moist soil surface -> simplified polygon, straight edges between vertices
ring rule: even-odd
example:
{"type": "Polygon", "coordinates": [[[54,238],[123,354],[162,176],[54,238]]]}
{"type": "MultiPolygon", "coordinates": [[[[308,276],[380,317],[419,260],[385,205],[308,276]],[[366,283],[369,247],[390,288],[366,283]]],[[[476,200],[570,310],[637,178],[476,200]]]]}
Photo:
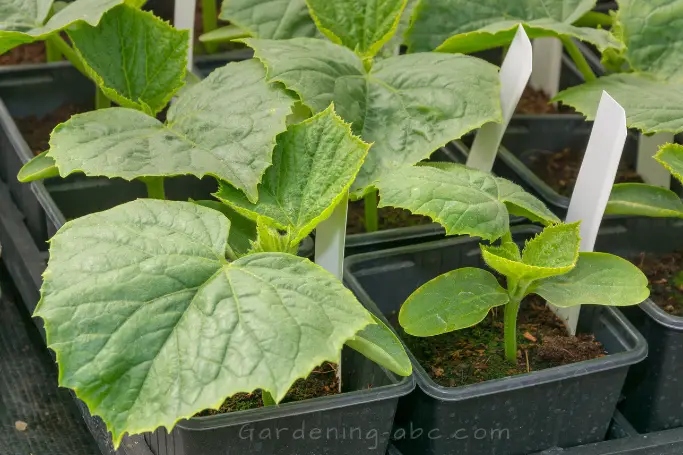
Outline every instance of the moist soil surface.
{"type": "MultiPolygon", "coordinates": [[[[433,223],[430,218],[411,214],[409,211],[398,208],[390,207],[378,208],[378,224],[379,230],[429,224],[433,223]]],[[[347,220],[347,234],[357,234],[366,232],[365,225],[365,212],[363,200],[349,202],[349,206],[347,220]]]]}
{"type": "MultiPolygon", "coordinates": [[[[555,153],[539,153],[531,157],[529,164],[530,169],[555,191],[561,195],[569,197],[571,196],[582,164],[583,154],[574,149],[567,148],[555,153]]],[[[643,183],[642,179],[637,173],[634,167],[622,161],[618,168],[615,183],[643,183]]]]}
{"type": "Polygon", "coordinates": [[[518,114],[572,114],[576,112],[572,107],[559,104],[556,106],[550,103],[550,97],[544,92],[527,86],[524,91],[521,99],[517,106],[515,113],[518,114]]]}
{"type": "Polygon", "coordinates": [[[505,360],[503,334],[503,307],[494,308],[485,319],[474,327],[433,337],[423,338],[409,336],[395,324],[409,348],[434,381],[442,386],[457,387],[526,373],[601,357],[606,354],[602,346],[591,334],[582,334],[576,337],[568,335],[562,322],[549,310],[541,299],[535,296],[528,296],[522,304],[518,319],[518,353],[516,366],[505,360]]]}
{"type": "Polygon", "coordinates": [[[36,155],[44,151],[48,150],[50,135],[54,128],[58,125],[69,120],[72,115],[84,112],[88,109],[77,105],[69,104],[64,105],[42,117],[31,116],[14,119],[20,131],[30,148],[36,155]]]}
{"type": "Polygon", "coordinates": [[[12,49],[6,53],[0,56],[0,65],[10,65],[27,64],[44,63],[46,60],[46,52],[44,42],[33,42],[35,43],[24,44],[12,49]]]}
{"type": "MultiPolygon", "coordinates": [[[[297,380],[281,403],[296,402],[316,398],[338,394],[339,386],[337,375],[337,365],[330,363],[325,363],[318,367],[305,379],[301,379],[297,380]]],[[[257,391],[253,393],[239,393],[225,400],[218,411],[214,410],[205,410],[197,414],[197,416],[209,416],[263,407],[261,395],[261,391],[257,391]]]]}
{"type": "Polygon", "coordinates": [[[630,260],[641,269],[648,279],[651,292],[650,298],[661,308],[668,313],[674,316],[683,316],[683,252],[677,252],[663,255],[643,253],[639,256],[630,260]]]}

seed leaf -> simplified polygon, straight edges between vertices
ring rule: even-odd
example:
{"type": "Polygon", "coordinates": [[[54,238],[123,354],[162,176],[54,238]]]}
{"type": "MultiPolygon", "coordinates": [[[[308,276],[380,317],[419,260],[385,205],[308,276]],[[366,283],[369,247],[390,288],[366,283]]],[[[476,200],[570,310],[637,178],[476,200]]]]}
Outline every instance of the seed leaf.
{"type": "Polygon", "coordinates": [[[660,187],[651,185],[635,183],[626,183],[614,185],[605,212],[606,214],[627,215],[654,217],[664,217],[683,218],[683,202],[677,194],[670,190],[660,187]]]}

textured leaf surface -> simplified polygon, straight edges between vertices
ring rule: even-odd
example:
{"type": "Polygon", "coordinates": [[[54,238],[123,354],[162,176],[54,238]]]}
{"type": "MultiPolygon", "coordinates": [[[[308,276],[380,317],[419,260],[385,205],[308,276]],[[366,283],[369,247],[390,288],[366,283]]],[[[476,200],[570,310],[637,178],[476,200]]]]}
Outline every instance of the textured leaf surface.
{"type": "Polygon", "coordinates": [[[368,151],[369,145],[352,135],[348,124],[336,115],[331,105],[327,110],[301,123],[290,126],[286,132],[278,136],[273,156],[273,165],[267,170],[259,189],[258,203],[253,204],[239,191],[227,184],[221,182],[219,191],[215,196],[250,218],[266,217],[273,226],[290,231],[293,235],[292,241],[297,244],[313,230],[317,224],[328,217],[336,206],[346,195],[359,170],[368,151]]]}
{"type": "Polygon", "coordinates": [[[266,66],[270,80],[278,81],[299,94],[304,103],[316,113],[325,108],[333,101],[340,116],[352,125],[354,133],[373,145],[352,189],[355,198],[367,192],[368,188],[383,176],[427,158],[437,148],[488,122],[501,120],[498,69],[480,59],[459,55],[427,53],[394,57],[375,62],[370,72],[365,72],[360,58],[344,47],[309,38],[284,41],[246,40],[266,66]]]}
{"type": "Polygon", "coordinates": [[[60,368],[60,385],[74,389],[94,414],[102,416],[117,445],[125,432],[140,433],[164,426],[170,429],[181,418],[188,418],[204,408],[218,408],[227,396],[260,388],[269,391],[278,402],[297,378],[303,377],[323,361],[338,361],[343,344],[372,321],[369,314],[337,279],[308,260],[287,254],[267,253],[250,255],[229,264],[224,258],[230,224],[221,213],[192,203],[141,199],[67,223],[53,239],[37,315],[45,319],[48,344],[56,352],[60,368]]]}
{"type": "Polygon", "coordinates": [[[256,242],[257,232],[256,222],[244,216],[233,209],[229,206],[220,202],[213,200],[201,200],[192,202],[218,211],[224,214],[230,221],[230,230],[228,242],[234,253],[239,257],[246,255],[252,248],[252,242],[256,242]]]}
{"type": "Polygon", "coordinates": [[[577,262],[580,241],[579,234],[579,223],[569,224],[570,225],[561,224],[545,228],[543,232],[527,242],[520,259],[512,258],[499,248],[481,245],[482,253],[485,262],[492,268],[508,278],[512,278],[518,281],[531,281],[566,273],[573,269],[577,262]]]}
{"type": "Polygon", "coordinates": [[[266,168],[271,164],[272,152],[277,134],[285,130],[285,119],[291,111],[292,99],[280,89],[265,82],[265,75],[262,65],[254,60],[230,64],[213,72],[210,76],[186,91],[170,108],[166,125],[141,112],[123,108],[104,109],[74,116],[67,122],[57,127],[51,136],[49,156],[54,158],[62,177],[81,170],[85,174],[130,179],[146,176],[163,176],[190,174],[198,176],[211,175],[229,182],[246,193],[249,199],[255,201],[257,197],[257,187],[266,168]]]}
{"type": "Polygon", "coordinates": [[[395,373],[402,376],[409,376],[412,372],[412,364],[402,344],[392,330],[388,327],[376,316],[372,315],[374,323],[367,326],[361,331],[357,333],[354,337],[346,342],[346,345],[359,352],[369,359],[395,373]]]}
{"type": "MultiPolygon", "coordinates": [[[[480,236],[485,239],[494,240],[509,231],[509,215],[506,205],[507,192],[501,191],[501,187],[508,188],[509,182],[501,183],[502,179],[495,177],[490,174],[455,164],[448,164],[440,167],[428,166],[407,167],[395,171],[380,180],[377,184],[380,191],[379,207],[390,206],[406,209],[415,214],[427,216],[444,226],[448,235],[466,234],[480,236]]],[[[557,219],[540,203],[544,210],[538,213],[538,217],[557,219]]]]}
{"type": "Polygon", "coordinates": [[[496,178],[498,184],[500,197],[505,203],[508,210],[511,215],[522,216],[532,221],[540,223],[544,225],[559,223],[560,219],[547,208],[544,203],[529,193],[523,190],[523,188],[503,178],[496,178]]]}
{"type": "Polygon", "coordinates": [[[310,16],[305,0],[224,0],[219,18],[245,30],[255,37],[266,39],[286,39],[298,37],[314,37],[317,33],[316,27],[310,16]]]}
{"type": "Polygon", "coordinates": [[[620,47],[621,43],[606,31],[592,28],[572,26],[572,24],[595,6],[596,0],[421,0],[416,9],[413,24],[407,35],[407,43],[411,52],[422,52],[437,49],[446,52],[469,53],[509,44],[513,39],[519,24],[523,23],[530,38],[546,36],[570,36],[595,45],[602,50],[612,47],[620,47]]]}
{"type": "Polygon", "coordinates": [[[341,44],[365,57],[373,57],[396,31],[407,0],[306,0],[313,18],[319,30],[335,43],[341,44]]]}
{"type": "Polygon", "coordinates": [[[551,277],[538,281],[530,291],[539,295],[555,306],[562,307],[568,307],[585,304],[617,306],[627,306],[639,304],[649,296],[648,283],[647,277],[632,263],[616,256],[604,253],[580,253],[576,267],[567,274],[551,277]]]}
{"type": "Polygon", "coordinates": [[[506,304],[509,300],[508,294],[499,284],[495,277],[487,271],[475,268],[462,268],[442,275],[423,285],[408,298],[400,310],[399,321],[404,330],[410,335],[424,337],[437,335],[473,326],[485,318],[491,308],[506,304]]]}
{"type": "Polygon", "coordinates": [[[43,39],[51,34],[62,30],[73,24],[84,22],[94,26],[98,24],[103,14],[112,8],[125,2],[122,0],[79,0],[70,4],[62,9],[44,23],[53,1],[41,0],[0,0],[0,55],[19,45],[43,39]]]}
{"type": "Polygon", "coordinates": [[[666,144],[660,148],[654,158],[670,171],[674,177],[683,183],[683,146],[678,144],[666,144]]]}
{"type": "Polygon", "coordinates": [[[188,31],[179,31],[157,18],[151,13],[139,10],[122,4],[105,14],[97,27],[84,26],[69,31],[69,36],[97,82],[107,96],[121,106],[140,110],[154,115],[165,107],[175,93],[182,87],[187,64],[188,31]]]}
{"type": "Polygon", "coordinates": [[[670,190],[660,187],[651,185],[634,183],[627,183],[614,185],[605,212],[607,214],[629,215],[655,217],[670,217],[683,218],[683,202],[677,194],[670,190]]]}

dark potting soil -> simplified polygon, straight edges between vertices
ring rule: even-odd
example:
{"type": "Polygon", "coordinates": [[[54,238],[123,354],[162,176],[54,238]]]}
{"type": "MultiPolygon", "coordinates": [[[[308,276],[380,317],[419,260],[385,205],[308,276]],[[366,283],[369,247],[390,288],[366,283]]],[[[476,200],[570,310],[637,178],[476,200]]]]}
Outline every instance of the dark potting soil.
{"type": "Polygon", "coordinates": [[[422,338],[409,336],[395,323],[407,345],[427,372],[440,386],[457,387],[545,369],[601,357],[605,354],[604,347],[590,334],[583,334],[576,336],[568,336],[564,325],[537,296],[528,296],[522,304],[518,319],[518,353],[516,366],[507,362],[504,355],[503,307],[494,308],[484,320],[474,327],[433,337],[422,338]]]}
{"type": "Polygon", "coordinates": [[[35,43],[24,44],[12,49],[6,53],[0,56],[0,65],[10,65],[27,64],[44,63],[46,60],[46,51],[44,42],[33,42],[35,43]]]}
{"type": "MultiPolygon", "coordinates": [[[[384,230],[394,228],[431,224],[433,222],[427,217],[416,215],[412,215],[409,211],[398,208],[390,207],[378,208],[378,224],[379,230],[384,230]]],[[[350,201],[349,206],[347,220],[347,234],[357,234],[366,232],[365,225],[365,212],[363,199],[356,201],[350,201]]]]}
{"type": "MultiPolygon", "coordinates": [[[[569,197],[571,196],[579,173],[584,154],[570,148],[566,148],[561,151],[556,153],[538,153],[530,159],[530,169],[559,194],[569,197]]],[[[615,183],[643,183],[642,179],[637,173],[634,167],[622,161],[618,168],[615,183]]]]}
{"type": "Polygon", "coordinates": [[[36,155],[49,149],[49,143],[50,135],[54,128],[58,125],[69,120],[72,115],[88,111],[82,106],[71,104],[66,104],[42,117],[31,116],[14,119],[22,135],[31,149],[36,155]]]}
{"type": "Polygon", "coordinates": [[[566,114],[575,113],[575,110],[571,107],[560,104],[556,106],[550,102],[550,97],[544,92],[527,86],[524,91],[521,99],[517,106],[515,113],[518,114],[566,114]]]}
{"type": "Polygon", "coordinates": [[[661,308],[668,313],[674,316],[683,316],[683,252],[669,253],[671,254],[659,255],[647,253],[642,253],[637,257],[630,260],[641,269],[648,279],[651,292],[651,299],[661,308]]]}
{"type": "MultiPolygon", "coordinates": [[[[337,365],[330,363],[325,363],[318,367],[305,379],[300,379],[295,382],[281,403],[285,403],[303,401],[309,399],[334,395],[338,394],[339,386],[337,374],[337,365]]],[[[214,410],[205,410],[197,414],[197,416],[209,416],[263,407],[261,392],[258,391],[253,393],[239,393],[225,400],[218,411],[214,410]]]]}

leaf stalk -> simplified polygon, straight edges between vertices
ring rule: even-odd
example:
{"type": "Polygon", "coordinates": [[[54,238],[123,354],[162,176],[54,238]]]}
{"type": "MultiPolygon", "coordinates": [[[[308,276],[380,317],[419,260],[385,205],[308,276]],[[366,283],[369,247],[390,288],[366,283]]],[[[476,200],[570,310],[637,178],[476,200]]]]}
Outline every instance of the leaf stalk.
{"type": "Polygon", "coordinates": [[[378,222],[378,198],[377,191],[374,190],[364,196],[365,225],[366,232],[374,232],[378,231],[379,227],[378,222]]]}
{"type": "Polygon", "coordinates": [[[562,36],[560,39],[563,45],[587,83],[596,80],[597,78],[584,56],[570,37],[566,36],[562,36]]]}
{"type": "MultiPolygon", "coordinates": [[[[203,32],[205,34],[217,29],[218,25],[217,16],[218,18],[217,5],[216,0],[202,0],[202,10],[203,32]]],[[[203,42],[207,53],[211,54],[218,51],[218,44],[211,42],[203,42]]]]}

